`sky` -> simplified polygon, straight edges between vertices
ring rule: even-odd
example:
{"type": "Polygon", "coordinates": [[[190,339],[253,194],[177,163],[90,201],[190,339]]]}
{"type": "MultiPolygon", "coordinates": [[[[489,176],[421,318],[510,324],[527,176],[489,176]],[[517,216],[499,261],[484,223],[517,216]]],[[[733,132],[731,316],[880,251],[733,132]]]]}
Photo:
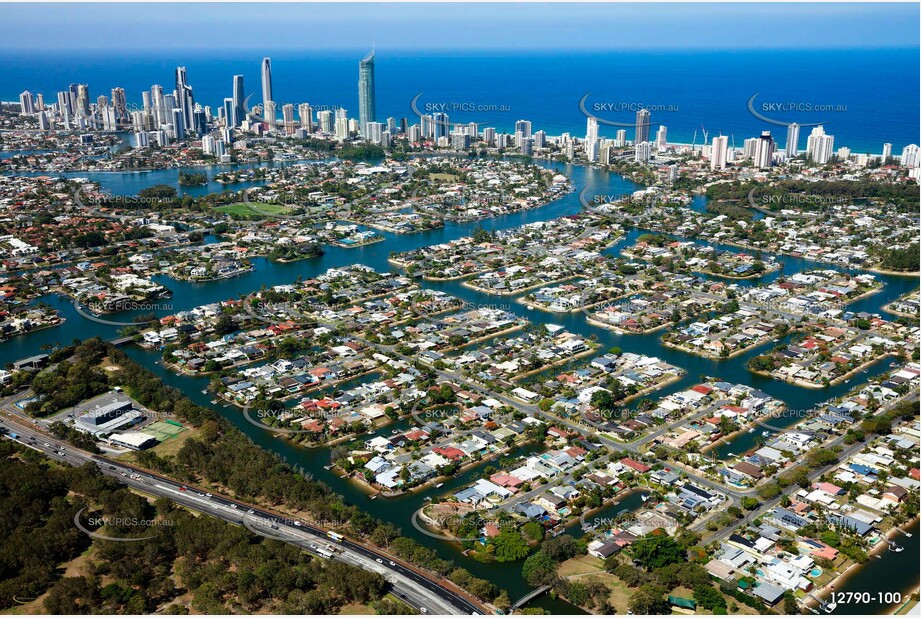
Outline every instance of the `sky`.
{"type": "Polygon", "coordinates": [[[127,50],[162,49],[353,49],[374,46],[392,49],[484,49],[587,49],[746,49],[759,48],[816,49],[918,47],[921,10],[918,3],[580,3],[366,3],[113,3],[5,3],[0,6],[0,50],[72,49],[127,50]]]}

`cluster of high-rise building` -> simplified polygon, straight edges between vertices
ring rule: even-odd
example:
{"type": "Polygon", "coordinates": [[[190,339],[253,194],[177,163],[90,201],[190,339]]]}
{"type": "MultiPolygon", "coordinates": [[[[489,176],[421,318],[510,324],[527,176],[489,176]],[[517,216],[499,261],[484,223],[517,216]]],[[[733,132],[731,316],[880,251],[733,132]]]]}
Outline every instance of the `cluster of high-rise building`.
{"type": "MultiPolygon", "coordinates": [[[[588,116],[584,141],[567,134],[549,139],[544,131],[533,131],[531,120],[517,120],[513,133],[502,133],[491,127],[480,128],[476,122],[452,123],[446,112],[420,114],[418,123],[410,125],[406,118],[377,121],[375,89],[375,54],[373,49],[359,61],[358,94],[358,119],[349,118],[345,108],[315,109],[308,103],[278,105],[274,98],[271,58],[263,58],[260,67],[262,102],[250,108],[243,75],[233,75],[231,94],[213,114],[211,107],[196,103],[185,66],[176,68],[174,89],[167,93],[158,83],[142,93],[142,107],[131,109],[123,88],[112,88],[109,98],[102,94],[92,102],[87,84],[71,84],[68,89],[57,93],[56,103],[46,104],[43,95],[24,91],[19,98],[21,114],[37,117],[41,131],[62,126],[66,130],[134,131],[137,146],[164,145],[193,136],[201,138],[203,153],[224,158],[237,130],[263,135],[270,134],[304,138],[317,132],[344,142],[355,137],[388,148],[395,136],[404,136],[411,142],[433,141],[438,147],[464,151],[481,142],[498,149],[514,148],[527,156],[553,142],[572,160],[579,146],[586,161],[610,164],[614,156],[628,156],[627,129],[617,129],[615,139],[601,138],[598,118],[588,116]]],[[[814,126],[807,138],[805,151],[799,150],[801,126],[792,122],[787,128],[785,147],[780,151],[769,131],[745,140],[740,152],[726,135],[718,135],[700,149],[713,171],[725,169],[738,160],[748,160],[756,169],[767,169],[779,162],[801,156],[816,164],[825,164],[834,157],[847,158],[852,154],[846,146],[834,151],[834,136],[826,134],[822,126],[814,126]]],[[[658,153],[669,150],[666,127],[662,124],[650,140],[651,114],[646,108],[636,111],[632,160],[646,164],[658,153]]],[[[921,166],[917,144],[905,146],[898,161],[905,167],[921,166]]],[[[892,144],[883,144],[882,162],[893,161],[892,144]]]]}

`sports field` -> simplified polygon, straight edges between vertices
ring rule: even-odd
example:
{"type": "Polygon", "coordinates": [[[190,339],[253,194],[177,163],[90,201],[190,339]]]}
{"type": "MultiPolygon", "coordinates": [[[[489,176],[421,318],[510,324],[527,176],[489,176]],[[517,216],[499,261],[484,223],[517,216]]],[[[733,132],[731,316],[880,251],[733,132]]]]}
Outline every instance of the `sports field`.
{"type": "Polygon", "coordinates": [[[216,207],[215,210],[227,214],[245,216],[261,216],[285,214],[290,210],[284,205],[260,202],[256,203],[239,202],[237,203],[216,207]]]}

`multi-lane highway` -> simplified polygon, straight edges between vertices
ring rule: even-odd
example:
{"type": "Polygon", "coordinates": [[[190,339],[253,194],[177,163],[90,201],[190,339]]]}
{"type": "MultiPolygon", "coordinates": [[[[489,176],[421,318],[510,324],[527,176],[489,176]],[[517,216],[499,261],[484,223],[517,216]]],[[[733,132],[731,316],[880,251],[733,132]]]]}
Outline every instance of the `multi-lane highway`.
{"type": "Polygon", "coordinates": [[[330,538],[327,531],[308,522],[269,511],[247,503],[211,493],[118,461],[86,452],[48,436],[19,415],[0,419],[0,428],[5,430],[6,436],[59,462],[78,467],[92,461],[103,473],[140,492],[158,497],[165,497],[189,509],[246,527],[256,533],[295,545],[317,555],[342,561],[380,574],[387,580],[396,596],[422,613],[446,615],[480,615],[488,612],[485,607],[460,592],[452,585],[382,552],[344,538],[337,540],[330,538]]]}

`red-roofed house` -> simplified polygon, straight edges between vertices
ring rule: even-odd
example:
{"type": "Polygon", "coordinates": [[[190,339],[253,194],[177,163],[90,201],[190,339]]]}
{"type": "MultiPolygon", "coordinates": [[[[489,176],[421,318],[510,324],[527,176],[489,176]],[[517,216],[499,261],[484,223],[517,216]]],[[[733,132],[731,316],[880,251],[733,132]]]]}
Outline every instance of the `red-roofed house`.
{"type": "Polygon", "coordinates": [[[644,473],[649,471],[651,467],[626,457],[619,461],[621,464],[634,470],[640,473],[644,473]]]}
{"type": "Polygon", "coordinates": [[[465,456],[464,452],[457,448],[452,446],[447,447],[437,447],[432,449],[432,451],[450,460],[455,461],[464,458],[465,456]]]}
{"type": "Polygon", "coordinates": [[[811,486],[815,489],[819,489],[831,495],[840,495],[846,492],[845,490],[831,483],[825,482],[815,483],[811,486]]]}

